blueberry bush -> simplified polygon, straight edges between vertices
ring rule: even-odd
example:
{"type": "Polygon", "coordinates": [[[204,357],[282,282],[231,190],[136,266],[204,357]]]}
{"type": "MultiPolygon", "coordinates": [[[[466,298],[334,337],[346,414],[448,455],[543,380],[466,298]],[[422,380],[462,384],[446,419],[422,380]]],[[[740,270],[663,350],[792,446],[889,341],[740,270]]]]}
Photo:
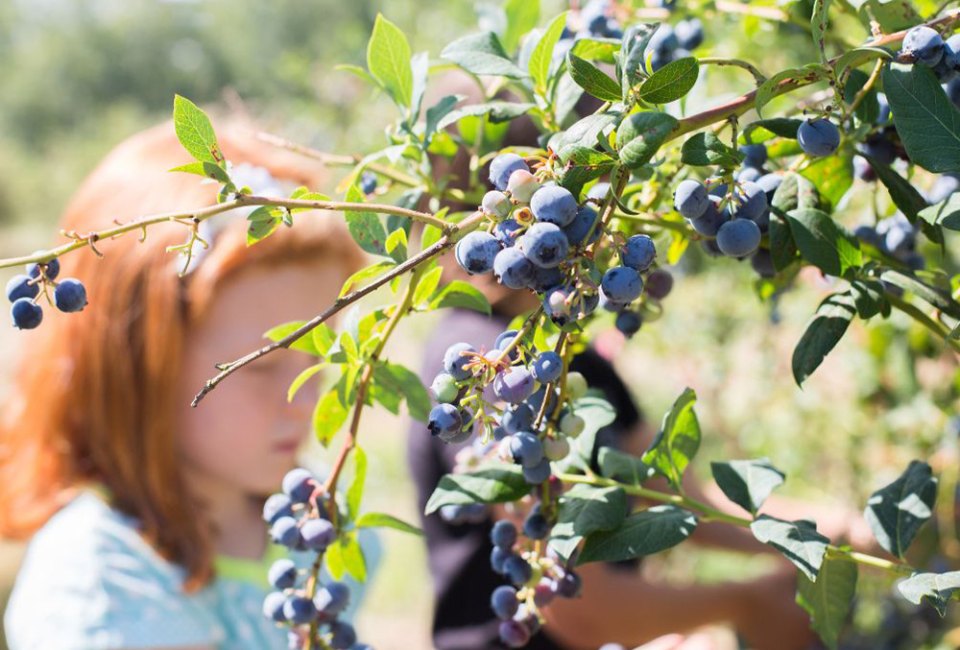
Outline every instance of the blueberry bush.
{"type": "MultiPolygon", "coordinates": [[[[628,338],[668,307],[674,266],[699,246],[713,268],[749,259],[760,299],[779,300],[807,268],[830,280],[833,290],[819,305],[791,355],[793,379],[802,386],[856,320],[879,323],[900,311],[930,333],[944,357],[960,352],[960,279],[950,251],[950,231],[960,230],[960,36],[960,10],[902,0],[802,0],[779,3],[644,3],[597,0],[542,21],[537,2],[508,0],[483,23],[490,28],[453,40],[434,57],[412,52],[403,31],[379,15],[368,44],[366,67],[344,66],[397,105],[384,148],[353,158],[337,199],[301,187],[289,196],[258,196],[234,182],[208,116],[183,96],[174,100],[174,127],[192,162],[174,170],[211,179],[221,186],[218,203],[175,219],[190,231],[179,251],[188,260],[202,241],[197,225],[238,207],[249,207],[248,245],[257,244],[309,208],[343,213],[355,242],[376,260],[347,280],[336,303],[309,321],[281,324],[266,334],[271,344],[227,363],[197,393],[194,406],[229,376],[265,355],[290,347],[318,358],[289,388],[291,396],[322,367],[336,370],[334,385],[318,399],[313,429],[323,446],[340,445],[328,477],[292,470],[263,509],[272,540],[289,548],[316,551],[316,561],[306,574],[284,559],[271,567],[263,615],[290,629],[291,648],[361,648],[353,627],[337,618],[351,598],[342,576],[365,579],[358,529],[381,526],[417,534],[419,529],[388,514],[362,510],[366,458],[360,443],[364,411],[376,405],[424,421],[423,433],[452,444],[474,441],[455,472],[442,478],[426,508],[451,522],[484,520],[492,503],[529,502],[522,527],[504,519],[493,525],[491,566],[504,580],[489,598],[505,645],[523,647],[542,625],[541,609],[556,598],[577,598],[579,564],[626,560],[666,550],[685,541],[702,521],[743,527],[798,568],[798,599],[825,645],[835,649],[857,591],[859,568],[886,575],[907,602],[928,604],[941,615],[960,585],[960,571],[931,572],[911,566],[905,553],[935,511],[940,484],[927,461],[917,459],[861,505],[883,556],[860,553],[823,535],[812,520],[780,520],[758,511],[786,476],[766,457],[712,462],[712,479],[742,514],[730,515],[685,494],[683,477],[702,442],[692,389],[676,397],[650,447],[639,456],[596,445],[597,433],[614,419],[612,407],[568,364],[588,340],[588,323],[607,318],[628,338]],[[443,352],[443,370],[426,389],[413,371],[384,357],[385,346],[402,318],[449,307],[491,311],[483,292],[459,278],[442,285],[438,257],[450,253],[466,274],[491,275],[506,288],[535,295],[540,306],[518,318],[494,341],[461,341],[443,352]],[[765,70],[764,62],[709,55],[723,50],[724,28],[705,30],[705,18],[720,11],[808,34],[813,57],[785,70],[765,70]],[[742,73],[740,94],[705,108],[687,100],[717,66],[742,73]],[[476,84],[478,102],[453,94],[425,106],[427,85],[443,68],[457,67],[476,84]],[[540,131],[536,146],[502,146],[507,124],[526,115],[540,131]],[[454,179],[434,169],[463,150],[470,154],[467,178],[454,179]],[[365,309],[362,299],[382,287],[395,297],[391,306],[365,309]],[[326,321],[350,307],[349,317],[337,332],[326,321]],[[868,36],[858,44],[848,42],[852,22],[868,36]],[[340,473],[351,462],[353,481],[343,486],[340,473]],[[667,491],[649,486],[652,477],[666,479],[667,491]],[[333,579],[321,583],[323,565],[333,579]]],[[[6,286],[14,327],[42,327],[44,301],[64,312],[81,312],[88,299],[81,279],[58,279],[58,256],[171,219],[147,214],[97,233],[64,233],[70,242],[0,264],[28,266],[6,286]]],[[[324,155],[271,136],[270,141],[309,155],[324,155]]]]}

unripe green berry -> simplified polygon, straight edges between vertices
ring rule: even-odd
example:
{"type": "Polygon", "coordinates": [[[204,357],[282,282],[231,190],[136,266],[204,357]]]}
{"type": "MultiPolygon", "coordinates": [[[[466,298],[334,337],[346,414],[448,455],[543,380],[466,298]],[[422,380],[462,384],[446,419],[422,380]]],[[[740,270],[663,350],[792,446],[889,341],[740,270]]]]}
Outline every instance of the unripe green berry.
{"type": "Polygon", "coordinates": [[[534,176],[528,170],[519,169],[512,173],[509,180],[507,190],[513,199],[520,203],[526,204],[529,203],[533,195],[541,186],[534,176]]]}
{"type": "Polygon", "coordinates": [[[460,392],[456,384],[456,380],[450,374],[442,373],[435,377],[431,386],[431,391],[436,399],[440,403],[453,403],[460,392]]]}
{"type": "Polygon", "coordinates": [[[510,200],[504,193],[496,190],[493,190],[486,193],[483,198],[481,206],[484,213],[493,217],[498,220],[506,218],[510,214],[512,207],[510,200]]]}
{"type": "Polygon", "coordinates": [[[543,440],[544,455],[551,461],[559,461],[565,458],[569,453],[570,449],[570,445],[566,437],[562,437],[552,438],[548,437],[543,440]]]}
{"type": "Polygon", "coordinates": [[[572,413],[569,413],[560,420],[560,428],[563,433],[570,437],[575,438],[581,434],[585,427],[585,421],[580,417],[572,413]]]}
{"type": "Polygon", "coordinates": [[[586,395],[588,387],[586,380],[582,374],[578,372],[569,372],[566,381],[566,389],[569,396],[573,401],[581,398],[586,395]]]}

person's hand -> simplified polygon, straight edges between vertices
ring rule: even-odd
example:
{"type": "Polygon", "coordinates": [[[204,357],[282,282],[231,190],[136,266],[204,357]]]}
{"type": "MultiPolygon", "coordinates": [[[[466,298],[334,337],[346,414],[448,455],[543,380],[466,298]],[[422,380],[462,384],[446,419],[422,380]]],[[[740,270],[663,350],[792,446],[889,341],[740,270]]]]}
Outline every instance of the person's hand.
{"type": "Polygon", "coordinates": [[[786,569],[741,585],[741,602],[737,618],[734,622],[738,632],[753,650],[808,650],[816,639],[811,629],[809,615],[795,602],[796,584],[796,570],[792,568],[786,569]]]}

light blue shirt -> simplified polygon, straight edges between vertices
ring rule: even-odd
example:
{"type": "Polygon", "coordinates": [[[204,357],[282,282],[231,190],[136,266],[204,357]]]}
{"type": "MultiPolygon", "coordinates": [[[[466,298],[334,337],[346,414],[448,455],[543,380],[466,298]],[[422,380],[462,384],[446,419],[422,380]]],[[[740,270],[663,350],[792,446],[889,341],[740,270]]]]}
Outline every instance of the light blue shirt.
{"type": "MultiPolygon", "coordinates": [[[[287,554],[283,548],[269,543],[266,555],[261,561],[219,557],[215,563],[217,577],[204,589],[187,595],[181,588],[186,573],[182,568],[163,559],[137,532],[136,521],[110,507],[102,498],[91,491],[82,492],[47,522],[31,540],[3,620],[10,650],[95,650],[189,646],[211,646],[228,650],[287,649],[287,630],[267,620],[262,613],[262,601],[269,589],[265,574],[272,561],[287,554]]],[[[345,579],[351,586],[351,608],[343,618],[351,619],[361,595],[357,583],[345,579]]],[[[307,553],[290,555],[300,566],[307,567],[315,556],[307,553]]]]}

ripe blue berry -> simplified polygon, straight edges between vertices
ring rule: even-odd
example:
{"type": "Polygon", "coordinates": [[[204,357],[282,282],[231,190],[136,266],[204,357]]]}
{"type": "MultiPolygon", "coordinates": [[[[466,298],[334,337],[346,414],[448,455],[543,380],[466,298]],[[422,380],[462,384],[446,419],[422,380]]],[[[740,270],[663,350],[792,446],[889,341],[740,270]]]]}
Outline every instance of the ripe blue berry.
{"type": "Polygon", "coordinates": [[[656,255],[656,250],[653,240],[648,235],[639,234],[630,237],[626,242],[621,250],[621,261],[623,265],[634,269],[638,271],[643,271],[647,269],[654,260],[656,255]]]}
{"type": "Polygon", "coordinates": [[[572,571],[567,571],[563,577],[555,582],[555,589],[558,596],[566,598],[573,598],[579,596],[582,586],[582,582],[579,576],[572,571]]]}
{"type": "Polygon", "coordinates": [[[751,266],[758,275],[763,278],[773,278],[776,274],[776,270],[773,264],[771,254],[769,250],[760,248],[751,258],[751,266]]]}
{"type": "Polygon", "coordinates": [[[87,297],[84,285],[78,280],[71,278],[62,280],[58,283],[54,291],[54,298],[55,306],[60,310],[64,312],[77,312],[82,310],[87,304],[87,297]]]}
{"type": "Polygon", "coordinates": [[[647,296],[654,299],[661,300],[669,294],[673,286],[673,276],[665,269],[658,269],[649,274],[645,286],[647,296]]]}
{"type": "Polygon", "coordinates": [[[501,642],[509,648],[519,648],[525,646],[530,640],[531,635],[529,630],[520,622],[515,620],[501,621],[498,632],[501,642]]]}
{"type": "Polygon", "coordinates": [[[751,254],[758,248],[761,238],[760,228],[752,220],[737,218],[722,225],[717,234],[716,243],[724,255],[731,257],[743,257],[751,254]]]}
{"type": "Polygon", "coordinates": [[[509,551],[517,541],[518,532],[515,526],[512,522],[505,520],[498,520],[491,529],[490,537],[491,541],[496,547],[509,551]]]}
{"type": "Polygon", "coordinates": [[[519,603],[517,599],[517,592],[515,588],[507,585],[503,585],[496,588],[491,595],[491,607],[495,615],[502,620],[511,620],[516,613],[519,607],[519,603]]]}
{"type": "Polygon", "coordinates": [[[295,585],[297,577],[297,568],[293,561],[286,558],[282,558],[275,561],[268,570],[268,582],[276,589],[281,590],[291,588],[295,585]]]}
{"type": "Polygon", "coordinates": [[[609,182],[598,182],[586,193],[586,198],[597,202],[601,202],[606,198],[611,186],[609,182]]]}
{"type": "Polygon", "coordinates": [[[508,434],[514,434],[531,428],[534,421],[535,415],[532,409],[526,404],[519,404],[505,410],[501,417],[501,426],[508,434]]]}
{"type": "Polygon", "coordinates": [[[524,466],[522,470],[525,481],[531,484],[537,485],[542,483],[550,477],[551,471],[550,462],[545,456],[538,465],[531,467],[524,466]]]}
{"type": "Polygon", "coordinates": [[[476,351],[474,347],[467,343],[458,343],[451,346],[446,350],[443,360],[444,371],[455,378],[457,381],[461,381],[471,376],[471,371],[464,367],[470,362],[472,357],[463,353],[472,353],[476,351]]]}
{"type": "Polygon", "coordinates": [[[301,468],[296,468],[287,472],[282,481],[282,491],[289,496],[294,503],[306,503],[312,495],[316,482],[314,475],[308,470],[301,468]]]}
{"type": "Polygon", "coordinates": [[[624,310],[619,312],[616,318],[615,323],[616,328],[628,338],[632,337],[640,328],[642,324],[642,319],[639,313],[629,310],[624,310]]]}
{"type": "Polygon", "coordinates": [[[539,222],[551,223],[562,228],[572,222],[576,216],[578,208],[576,200],[570,191],[560,186],[547,186],[542,188],[534,194],[530,202],[530,207],[534,215],[539,222]]]}
{"type": "Polygon", "coordinates": [[[828,156],[835,152],[840,143],[840,133],[836,125],[826,119],[819,118],[802,122],[797,133],[797,140],[804,152],[812,156],[828,156]]]}
{"type": "Polygon", "coordinates": [[[532,512],[524,522],[524,533],[528,538],[536,540],[541,540],[546,538],[550,530],[550,526],[548,521],[544,515],[538,512],[532,512]]]}
{"type": "Polygon", "coordinates": [[[519,222],[512,218],[506,219],[496,224],[493,229],[493,234],[503,247],[513,247],[519,237],[523,227],[519,222]]]}
{"type": "Polygon", "coordinates": [[[609,268],[601,280],[601,291],[611,301],[622,304],[628,304],[640,296],[643,289],[643,280],[635,269],[624,266],[609,268]]]}
{"type": "Polygon", "coordinates": [[[348,650],[357,642],[357,636],[355,630],[351,624],[341,621],[336,621],[330,624],[331,637],[330,646],[333,650],[348,650]]]}
{"type": "Polygon", "coordinates": [[[509,581],[519,588],[528,582],[532,577],[532,569],[527,561],[517,555],[511,555],[504,561],[504,572],[509,581]]]}
{"type": "Polygon", "coordinates": [[[595,225],[599,216],[593,208],[585,205],[578,209],[575,217],[571,223],[564,227],[563,231],[571,246],[578,246],[595,242],[601,236],[601,229],[595,225]],[[589,241],[586,241],[588,233],[590,234],[589,241]]]}
{"type": "Polygon", "coordinates": [[[277,591],[268,593],[263,602],[262,610],[265,617],[269,620],[276,622],[283,622],[286,620],[283,612],[285,603],[287,599],[283,593],[277,591]]]}
{"type": "Polygon", "coordinates": [[[542,268],[552,268],[560,265],[567,257],[569,250],[569,243],[563,231],[556,224],[540,222],[531,226],[523,236],[519,238],[517,245],[527,258],[535,265],[542,268]]]}
{"type": "Polygon", "coordinates": [[[744,166],[760,169],[767,161],[768,155],[765,145],[761,144],[749,144],[740,146],[739,151],[745,155],[744,166]]]}
{"type": "Polygon", "coordinates": [[[464,270],[471,274],[484,274],[490,272],[493,268],[495,257],[501,249],[500,242],[490,233],[475,231],[470,233],[456,244],[455,254],[457,261],[464,270]]]}
{"type": "Polygon", "coordinates": [[[674,193],[674,207],[681,215],[688,219],[696,219],[701,217],[707,211],[709,203],[707,191],[703,184],[695,180],[688,179],[681,182],[677,187],[674,193]]]}
{"type": "Polygon", "coordinates": [[[427,426],[432,435],[437,436],[451,436],[459,432],[463,425],[461,413],[459,409],[452,404],[446,403],[441,403],[431,409],[428,418],[427,426]]]}
{"type": "Polygon", "coordinates": [[[511,289],[519,289],[526,288],[533,279],[533,264],[518,248],[505,248],[496,255],[493,265],[494,275],[498,282],[511,289]]]}
{"type": "Polygon", "coordinates": [[[335,581],[331,581],[318,590],[314,598],[314,604],[318,612],[328,615],[336,615],[342,612],[348,606],[350,595],[350,588],[344,583],[335,581]]]}
{"type": "Polygon", "coordinates": [[[726,214],[718,208],[721,197],[709,197],[707,208],[702,216],[690,221],[691,226],[700,234],[710,237],[715,237],[719,229],[728,219],[726,214]]]}
{"type": "Polygon", "coordinates": [[[929,27],[920,25],[910,29],[905,36],[902,43],[902,51],[915,57],[916,62],[931,68],[939,63],[944,53],[944,42],[940,34],[935,30],[929,27]]]}
{"type": "Polygon", "coordinates": [[[495,546],[491,552],[490,561],[492,570],[496,573],[503,575],[505,574],[505,563],[507,559],[512,556],[512,553],[507,549],[495,546]]]}
{"type": "Polygon", "coordinates": [[[691,19],[682,20],[677,23],[674,28],[674,32],[678,43],[681,48],[692,51],[701,45],[704,40],[704,30],[701,21],[697,18],[689,18],[691,19]]]}
{"type": "Polygon", "coordinates": [[[496,189],[502,191],[506,190],[511,174],[518,169],[529,171],[529,167],[519,155],[512,153],[499,154],[494,158],[490,165],[489,172],[489,179],[496,189]]]}
{"type": "Polygon", "coordinates": [[[545,351],[536,358],[531,365],[531,369],[535,378],[542,383],[546,383],[555,382],[561,375],[563,368],[563,361],[558,353],[551,351],[545,351]]]}
{"type": "Polygon", "coordinates": [[[521,432],[510,437],[510,450],[515,462],[525,467],[533,467],[539,465],[544,457],[542,444],[538,437],[532,433],[528,432],[521,432]]]}
{"type": "Polygon", "coordinates": [[[734,194],[736,202],[729,208],[734,218],[743,218],[752,220],[762,226],[761,222],[769,224],[769,211],[765,190],[757,183],[748,181],[739,183],[734,194]]]}
{"type": "Polygon", "coordinates": [[[368,171],[364,171],[361,176],[359,186],[362,193],[366,195],[372,194],[377,189],[378,180],[375,173],[368,171]]]}
{"type": "Polygon", "coordinates": [[[301,527],[300,532],[304,544],[308,549],[318,551],[326,549],[334,540],[336,536],[336,532],[332,524],[325,519],[317,518],[312,518],[304,521],[301,527]]]}
{"type": "Polygon", "coordinates": [[[287,516],[282,516],[275,520],[270,530],[270,535],[273,541],[288,548],[295,548],[300,545],[301,539],[299,529],[295,518],[287,516]]]}
{"type": "Polygon", "coordinates": [[[266,523],[273,524],[279,517],[286,516],[293,517],[292,501],[288,495],[276,493],[271,495],[264,503],[263,510],[263,518],[266,523]]]}
{"type": "Polygon", "coordinates": [[[756,182],[766,194],[768,205],[772,205],[773,197],[777,189],[782,183],[784,177],[782,174],[770,173],[762,176],[757,179],[756,182]]]}
{"type": "Polygon", "coordinates": [[[36,298],[39,293],[39,284],[30,284],[31,279],[28,275],[20,274],[10,279],[6,286],[6,293],[8,301],[13,302],[20,298],[26,298],[31,299],[36,298]]]}
{"type": "Polygon", "coordinates": [[[496,374],[493,383],[494,392],[498,398],[512,404],[517,404],[530,397],[536,388],[536,382],[532,373],[524,367],[514,366],[496,374]]]}
{"type": "MultiPolygon", "coordinates": [[[[48,280],[53,280],[59,275],[60,269],[60,264],[58,258],[55,258],[45,264],[45,273],[48,280]]],[[[32,278],[37,278],[40,274],[40,268],[41,264],[35,263],[30,263],[25,266],[25,273],[32,278]]],[[[34,251],[33,256],[41,253],[44,251],[34,251]]]]}
{"type": "Polygon", "coordinates": [[[305,624],[310,622],[316,615],[316,609],[310,599],[300,596],[293,596],[287,599],[283,607],[284,618],[294,624],[305,624]]]}
{"type": "Polygon", "coordinates": [[[34,303],[28,298],[19,298],[13,302],[11,309],[11,314],[14,327],[21,329],[33,329],[39,326],[43,318],[42,308],[38,305],[34,303]]]}

